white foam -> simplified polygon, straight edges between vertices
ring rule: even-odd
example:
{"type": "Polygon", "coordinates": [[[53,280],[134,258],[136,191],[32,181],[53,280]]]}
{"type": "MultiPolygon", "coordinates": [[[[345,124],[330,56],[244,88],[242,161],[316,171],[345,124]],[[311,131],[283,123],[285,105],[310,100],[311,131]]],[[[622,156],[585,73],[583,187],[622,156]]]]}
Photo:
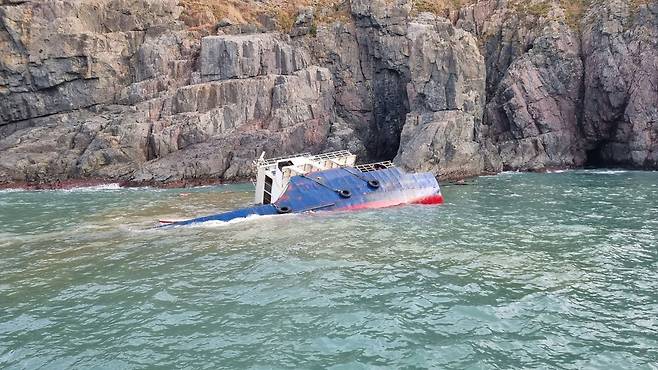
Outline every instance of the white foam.
{"type": "Polygon", "coordinates": [[[92,186],[80,187],[76,187],[68,189],[63,189],[59,191],[70,192],[91,192],[98,191],[117,190],[121,190],[122,188],[119,183],[112,183],[108,184],[105,184],[92,186]]]}
{"type": "MultiPolygon", "coordinates": [[[[106,184],[90,186],[83,186],[64,189],[34,189],[16,188],[0,189],[0,193],[27,192],[44,192],[48,191],[69,192],[83,192],[106,191],[113,191],[117,190],[126,189],[121,187],[119,183],[109,183],[111,184],[106,184]]],[[[140,188],[131,188],[129,189],[140,189],[140,188]]],[[[147,188],[141,188],[142,190],[147,188]]]]}
{"type": "Polygon", "coordinates": [[[504,176],[509,175],[517,175],[523,173],[519,171],[501,171],[503,172],[494,173],[487,175],[481,175],[476,177],[481,178],[492,178],[504,176]]]}
{"type": "Polygon", "coordinates": [[[21,192],[25,191],[25,189],[17,188],[10,188],[6,189],[0,189],[0,193],[6,193],[21,192]]]}
{"type": "MultiPolygon", "coordinates": [[[[275,218],[278,219],[286,217],[295,217],[300,214],[287,214],[283,215],[275,214],[273,215],[251,215],[246,217],[238,218],[233,219],[229,221],[221,221],[215,220],[196,223],[180,226],[173,224],[170,226],[175,227],[198,228],[212,228],[223,227],[240,223],[257,220],[262,220],[271,219],[275,218]]],[[[161,226],[167,226],[166,224],[161,226]]]]}
{"type": "Polygon", "coordinates": [[[619,174],[627,173],[630,171],[624,170],[591,170],[587,171],[587,172],[595,174],[614,174],[612,175],[619,174]]]}
{"type": "Polygon", "coordinates": [[[240,223],[247,221],[251,221],[269,218],[276,215],[252,215],[242,218],[236,218],[229,221],[211,221],[193,224],[189,225],[191,227],[209,228],[220,227],[240,223]]]}

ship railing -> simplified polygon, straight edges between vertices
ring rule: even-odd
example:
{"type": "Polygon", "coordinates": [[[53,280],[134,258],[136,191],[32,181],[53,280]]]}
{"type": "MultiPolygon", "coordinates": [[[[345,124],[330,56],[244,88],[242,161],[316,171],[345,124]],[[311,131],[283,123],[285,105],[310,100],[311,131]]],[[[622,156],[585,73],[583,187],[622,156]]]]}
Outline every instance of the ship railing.
{"type": "Polygon", "coordinates": [[[279,157],[263,159],[258,159],[253,161],[253,164],[257,166],[264,166],[273,165],[280,161],[299,157],[312,157],[312,154],[308,153],[299,153],[301,154],[283,156],[279,157]]]}
{"type": "Polygon", "coordinates": [[[292,155],[284,156],[273,158],[263,158],[253,161],[253,164],[259,167],[262,166],[267,166],[276,164],[277,162],[289,159],[302,157],[306,157],[310,160],[316,161],[319,160],[327,160],[338,159],[353,155],[352,153],[346,150],[340,150],[342,151],[337,151],[317,154],[313,155],[309,153],[303,153],[292,155]]]}
{"type": "Polygon", "coordinates": [[[320,160],[332,159],[336,159],[345,157],[353,155],[352,154],[352,153],[346,150],[340,150],[342,151],[337,151],[318,154],[313,156],[313,159],[320,160]]]}
{"type": "Polygon", "coordinates": [[[381,162],[373,163],[357,165],[354,167],[358,170],[362,172],[370,172],[382,169],[391,168],[396,166],[390,161],[383,161],[381,162]]]}

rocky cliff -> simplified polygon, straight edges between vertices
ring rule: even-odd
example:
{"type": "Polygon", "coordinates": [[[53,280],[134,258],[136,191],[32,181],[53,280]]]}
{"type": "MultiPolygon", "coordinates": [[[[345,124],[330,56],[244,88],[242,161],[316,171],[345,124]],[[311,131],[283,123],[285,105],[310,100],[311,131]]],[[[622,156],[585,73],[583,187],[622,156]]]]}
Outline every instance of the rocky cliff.
{"type": "Polygon", "coordinates": [[[258,24],[240,24],[206,14],[204,20],[214,27],[190,27],[189,12],[175,0],[3,0],[0,8],[0,182],[43,182],[80,178],[150,182],[214,179],[242,179],[252,175],[250,162],[264,151],[270,155],[349,148],[365,161],[392,159],[408,169],[433,171],[442,178],[459,178],[489,172],[597,165],[658,169],[658,4],[654,1],[606,0],[582,5],[576,15],[566,1],[521,1],[483,0],[440,14],[421,12],[410,0],[355,0],[332,3],[332,8],[301,8],[289,30],[277,31],[276,19],[260,16],[258,24]],[[344,17],[327,17],[327,11],[341,13],[344,17]]]}

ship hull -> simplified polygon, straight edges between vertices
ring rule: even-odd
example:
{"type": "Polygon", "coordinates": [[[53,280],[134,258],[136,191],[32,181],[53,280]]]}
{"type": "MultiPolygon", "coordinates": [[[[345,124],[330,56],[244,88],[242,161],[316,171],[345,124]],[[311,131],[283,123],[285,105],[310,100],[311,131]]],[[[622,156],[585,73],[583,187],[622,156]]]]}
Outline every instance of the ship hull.
{"type": "Polygon", "coordinates": [[[296,213],[357,210],[388,207],[406,204],[419,204],[432,205],[444,203],[436,177],[429,173],[409,174],[397,168],[388,168],[367,172],[361,172],[351,167],[343,167],[291,178],[287,189],[275,203],[244,208],[233,211],[173,223],[165,226],[182,226],[214,221],[221,221],[225,222],[257,215],[274,215],[296,213]]]}

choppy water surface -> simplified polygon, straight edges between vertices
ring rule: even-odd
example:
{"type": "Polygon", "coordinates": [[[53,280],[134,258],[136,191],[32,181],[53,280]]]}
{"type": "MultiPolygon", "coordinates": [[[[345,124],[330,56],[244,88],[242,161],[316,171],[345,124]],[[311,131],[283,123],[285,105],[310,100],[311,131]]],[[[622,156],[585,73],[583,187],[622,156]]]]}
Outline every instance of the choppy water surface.
{"type": "Polygon", "coordinates": [[[411,206],[372,211],[323,215],[269,217],[232,224],[150,231],[154,218],[195,216],[244,205],[251,200],[251,186],[226,186],[186,190],[120,189],[32,192],[0,192],[0,368],[233,368],[393,368],[416,367],[451,368],[654,368],[658,360],[658,172],[577,171],[551,174],[505,174],[477,179],[469,186],[444,186],[447,204],[441,207],[411,206]]]}

